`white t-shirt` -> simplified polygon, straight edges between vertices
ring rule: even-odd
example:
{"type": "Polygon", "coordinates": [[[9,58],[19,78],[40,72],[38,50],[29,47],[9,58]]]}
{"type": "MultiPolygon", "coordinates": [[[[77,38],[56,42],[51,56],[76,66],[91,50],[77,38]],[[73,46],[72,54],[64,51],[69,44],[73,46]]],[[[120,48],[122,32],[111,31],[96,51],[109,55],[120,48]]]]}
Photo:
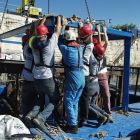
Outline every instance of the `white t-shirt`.
{"type": "MultiPolygon", "coordinates": [[[[50,65],[54,64],[54,52],[56,45],[57,47],[58,41],[58,37],[55,32],[50,39],[50,41],[48,45],[44,48],[42,49],[44,49],[43,53],[45,53],[49,55],[50,56],[48,60],[47,58],[46,61],[49,61],[47,62],[51,64],[50,65]]],[[[33,70],[33,74],[35,79],[47,79],[53,77],[53,68],[48,68],[44,66],[38,66],[40,67],[34,66],[33,70]]]]}
{"type": "MultiPolygon", "coordinates": [[[[103,67],[98,73],[98,74],[102,74],[107,72],[107,67],[103,67]]],[[[100,62],[100,67],[102,67],[103,63],[103,58],[100,62]]]]}
{"type": "Polygon", "coordinates": [[[102,74],[107,72],[107,67],[106,67],[102,69],[98,72],[98,74],[102,74]]]}
{"type": "Polygon", "coordinates": [[[88,64],[89,66],[90,57],[92,54],[92,52],[94,45],[95,44],[91,43],[87,45],[86,48],[83,49],[85,49],[84,52],[83,58],[84,66],[83,65],[84,74],[85,76],[89,76],[89,68],[88,64]]]}

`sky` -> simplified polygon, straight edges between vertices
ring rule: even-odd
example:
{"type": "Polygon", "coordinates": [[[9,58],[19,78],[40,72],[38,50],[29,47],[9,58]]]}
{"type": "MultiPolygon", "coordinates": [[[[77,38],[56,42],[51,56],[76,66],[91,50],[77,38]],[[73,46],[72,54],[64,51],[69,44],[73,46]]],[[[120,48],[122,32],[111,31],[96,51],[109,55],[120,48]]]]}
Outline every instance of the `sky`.
{"type": "MultiPolygon", "coordinates": [[[[107,23],[108,19],[112,19],[111,21],[111,25],[116,25],[129,24],[131,23],[136,24],[137,27],[140,28],[140,0],[87,0],[88,5],[91,17],[95,19],[96,20],[105,20],[107,23]]],[[[88,17],[87,8],[86,10],[85,0],[50,0],[50,13],[56,15],[62,14],[64,17],[69,17],[75,14],[79,17],[83,19],[87,18],[88,17]]],[[[43,13],[47,13],[48,11],[48,0],[36,0],[35,5],[43,9],[43,13]]],[[[22,0],[9,0],[9,4],[16,5],[20,7],[21,3],[22,0]]],[[[16,8],[9,5],[8,5],[9,8],[16,8]]],[[[0,0],[0,2],[4,2],[7,0],[0,0]]]]}

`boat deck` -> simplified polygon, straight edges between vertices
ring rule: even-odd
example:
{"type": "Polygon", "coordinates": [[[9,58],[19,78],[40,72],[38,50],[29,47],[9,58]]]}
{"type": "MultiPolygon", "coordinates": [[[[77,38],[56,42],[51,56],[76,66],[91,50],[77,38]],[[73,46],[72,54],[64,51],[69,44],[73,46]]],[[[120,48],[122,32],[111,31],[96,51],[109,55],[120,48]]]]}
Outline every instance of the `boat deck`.
{"type": "MultiPolygon", "coordinates": [[[[79,133],[77,134],[67,134],[67,136],[71,138],[73,140],[92,140],[97,139],[110,140],[114,140],[120,137],[125,137],[129,134],[134,132],[139,129],[140,129],[140,103],[134,103],[129,105],[130,112],[126,115],[122,114],[117,111],[113,111],[113,117],[115,121],[113,122],[115,123],[108,123],[105,125],[103,125],[98,128],[96,128],[96,126],[97,122],[94,120],[89,120],[87,125],[81,128],[79,128],[79,133]],[[97,134],[101,132],[105,132],[106,136],[105,136],[102,138],[93,137],[94,136],[92,135],[97,134]],[[91,137],[89,136],[93,136],[91,137]]],[[[42,136],[47,140],[49,140],[50,139],[46,136],[42,136]]],[[[31,131],[34,133],[36,133],[33,130],[31,131]]]]}

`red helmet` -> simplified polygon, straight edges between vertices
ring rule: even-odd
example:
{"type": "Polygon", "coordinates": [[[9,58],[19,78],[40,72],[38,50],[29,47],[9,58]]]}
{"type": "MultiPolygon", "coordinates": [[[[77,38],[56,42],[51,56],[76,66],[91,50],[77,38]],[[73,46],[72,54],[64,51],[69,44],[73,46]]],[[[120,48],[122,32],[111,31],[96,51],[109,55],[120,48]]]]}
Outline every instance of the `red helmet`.
{"type": "Polygon", "coordinates": [[[41,24],[42,25],[37,26],[36,30],[37,36],[40,36],[45,35],[49,33],[48,29],[45,25],[41,24]]]}
{"type": "Polygon", "coordinates": [[[84,25],[86,26],[83,26],[80,30],[79,34],[81,38],[84,38],[92,34],[93,34],[93,32],[90,26],[88,25],[84,25]]]}
{"type": "Polygon", "coordinates": [[[93,37],[93,39],[92,40],[94,45],[95,45],[99,43],[98,39],[93,37]]]}
{"type": "Polygon", "coordinates": [[[104,56],[105,52],[105,48],[100,44],[96,44],[93,49],[93,53],[99,57],[102,58],[104,56]]]}

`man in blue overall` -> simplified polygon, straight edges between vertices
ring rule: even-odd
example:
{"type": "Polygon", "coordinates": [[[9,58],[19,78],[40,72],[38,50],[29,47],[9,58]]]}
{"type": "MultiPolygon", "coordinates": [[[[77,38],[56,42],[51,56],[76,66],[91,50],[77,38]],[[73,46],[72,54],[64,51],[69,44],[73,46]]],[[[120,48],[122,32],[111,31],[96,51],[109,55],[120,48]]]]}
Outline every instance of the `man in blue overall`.
{"type": "Polygon", "coordinates": [[[62,54],[64,69],[65,78],[64,93],[64,104],[67,117],[67,124],[65,128],[64,129],[65,132],[70,133],[78,133],[78,105],[79,99],[82,93],[85,83],[84,75],[83,70],[83,47],[79,45],[76,41],[76,34],[73,30],[69,30],[67,31],[66,32],[65,30],[63,43],[59,45],[60,50],[62,54]]]}
{"type": "Polygon", "coordinates": [[[61,25],[60,16],[58,16],[57,19],[56,30],[52,35],[50,39],[48,39],[48,29],[42,22],[36,29],[36,33],[37,35],[33,38],[30,39],[31,42],[30,43],[32,50],[34,61],[34,66],[33,73],[35,81],[35,88],[37,92],[38,96],[38,101],[34,107],[32,111],[30,111],[26,117],[26,120],[33,120],[34,123],[40,126],[44,126],[43,125],[46,121],[46,120],[52,113],[54,109],[54,107],[59,99],[58,95],[56,91],[54,77],[54,55],[55,47],[57,46],[58,42],[58,38],[60,34],[61,30],[61,25]],[[45,104],[45,98],[48,98],[48,105],[45,104]]]}

